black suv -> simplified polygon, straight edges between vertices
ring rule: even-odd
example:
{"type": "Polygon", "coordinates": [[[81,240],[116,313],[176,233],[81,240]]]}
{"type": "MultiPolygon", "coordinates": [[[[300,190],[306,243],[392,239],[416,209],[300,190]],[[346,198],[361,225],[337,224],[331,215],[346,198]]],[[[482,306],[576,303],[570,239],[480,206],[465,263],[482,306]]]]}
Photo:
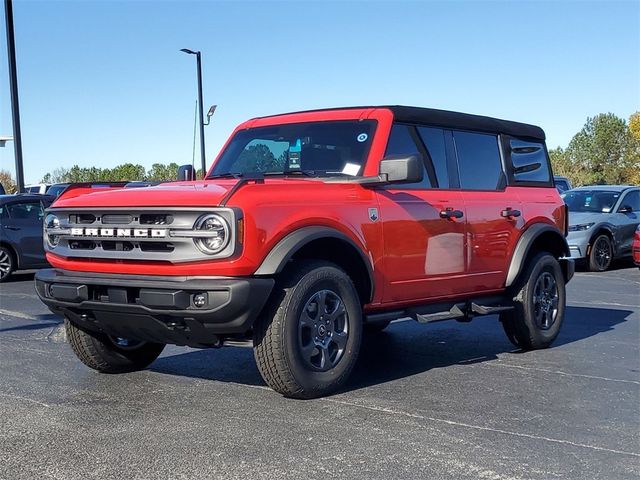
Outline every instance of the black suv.
{"type": "Polygon", "coordinates": [[[39,268],[48,265],[43,248],[43,229],[42,225],[44,209],[52,203],[55,197],[33,194],[19,194],[17,195],[0,195],[0,282],[7,280],[16,269],[24,269],[39,268]]]}

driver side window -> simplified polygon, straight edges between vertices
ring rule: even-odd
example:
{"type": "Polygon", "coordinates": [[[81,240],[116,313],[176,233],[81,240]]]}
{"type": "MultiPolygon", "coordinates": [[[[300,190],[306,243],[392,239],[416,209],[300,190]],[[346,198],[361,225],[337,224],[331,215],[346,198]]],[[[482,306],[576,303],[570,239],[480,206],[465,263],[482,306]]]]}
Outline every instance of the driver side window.
{"type": "Polygon", "coordinates": [[[622,200],[620,204],[620,208],[627,206],[631,207],[633,212],[640,212],[640,190],[633,190],[635,191],[628,192],[622,200]]]}

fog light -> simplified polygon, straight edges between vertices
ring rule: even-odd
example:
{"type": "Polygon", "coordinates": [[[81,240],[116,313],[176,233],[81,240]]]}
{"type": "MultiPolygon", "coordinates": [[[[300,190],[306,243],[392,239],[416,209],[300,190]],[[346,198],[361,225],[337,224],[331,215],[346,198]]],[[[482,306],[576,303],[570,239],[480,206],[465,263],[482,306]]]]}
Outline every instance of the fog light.
{"type": "Polygon", "coordinates": [[[207,303],[207,295],[202,293],[200,294],[195,294],[193,297],[193,302],[195,306],[199,308],[204,307],[207,303]]]}

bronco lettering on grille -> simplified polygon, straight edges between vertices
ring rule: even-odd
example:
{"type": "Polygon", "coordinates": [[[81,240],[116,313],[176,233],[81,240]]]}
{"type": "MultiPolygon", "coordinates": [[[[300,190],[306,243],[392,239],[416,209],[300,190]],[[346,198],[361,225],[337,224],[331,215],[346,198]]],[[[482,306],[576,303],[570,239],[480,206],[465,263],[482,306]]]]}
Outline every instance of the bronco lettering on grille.
{"type": "Polygon", "coordinates": [[[109,228],[71,228],[71,236],[98,237],[143,238],[163,238],[167,236],[167,229],[149,229],[109,228]]]}

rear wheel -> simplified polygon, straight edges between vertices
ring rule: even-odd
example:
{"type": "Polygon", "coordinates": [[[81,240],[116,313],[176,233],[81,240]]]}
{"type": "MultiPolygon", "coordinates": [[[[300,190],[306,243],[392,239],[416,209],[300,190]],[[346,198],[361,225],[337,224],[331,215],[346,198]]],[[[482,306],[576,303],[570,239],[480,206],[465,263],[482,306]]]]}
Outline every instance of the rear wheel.
{"type": "Polygon", "coordinates": [[[271,388],[286,396],[296,398],[315,398],[329,394],[344,384],[355,364],[360,347],[362,332],[362,311],[358,295],[352,281],[342,269],[331,263],[316,261],[294,263],[278,282],[267,311],[256,323],[254,330],[254,353],[259,370],[265,381],[271,388]]]}
{"type": "Polygon", "coordinates": [[[589,257],[589,271],[596,271],[600,272],[605,271],[610,267],[613,255],[613,249],[611,239],[605,234],[600,234],[595,240],[592,245],[589,257]]]}
{"type": "Polygon", "coordinates": [[[0,246],[0,282],[7,280],[11,275],[15,269],[15,262],[13,254],[7,247],[0,246]]]}
{"type": "Polygon", "coordinates": [[[65,318],[65,325],[68,341],[77,357],[86,365],[91,368],[104,373],[124,373],[143,369],[153,362],[160,354],[164,348],[164,344],[145,342],[109,336],[102,334],[81,329],[69,320],[65,318]]]}
{"type": "Polygon", "coordinates": [[[518,284],[513,301],[514,305],[514,310],[500,315],[500,320],[509,339],[514,345],[526,350],[546,348],[552,344],[560,330],[564,316],[566,298],[564,277],[557,259],[548,253],[542,252],[531,258],[518,284]]]}

